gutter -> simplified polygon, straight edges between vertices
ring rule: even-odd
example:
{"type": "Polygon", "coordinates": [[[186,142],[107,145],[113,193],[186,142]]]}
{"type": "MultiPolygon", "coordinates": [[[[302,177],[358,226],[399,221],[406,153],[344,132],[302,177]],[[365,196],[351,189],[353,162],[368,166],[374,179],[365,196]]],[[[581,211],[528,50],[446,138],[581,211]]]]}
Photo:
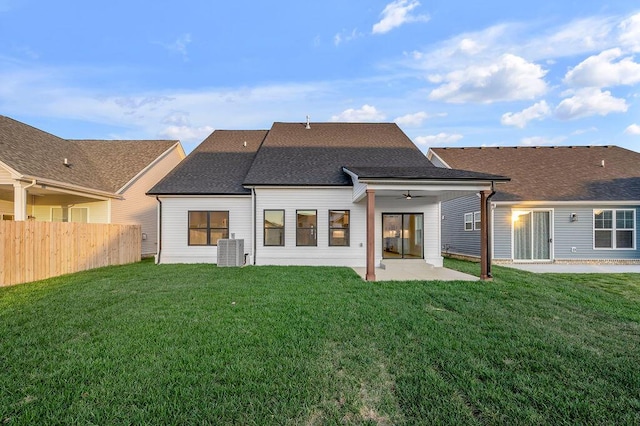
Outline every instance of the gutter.
{"type": "Polygon", "coordinates": [[[159,204],[158,211],[158,217],[157,236],[158,244],[156,260],[156,264],[160,263],[161,256],[162,240],[162,203],[158,196],[155,197],[159,204]]]}
{"type": "Polygon", "coordinates": [[[486,197],[485,204],[485,211],[487,215],[487,254],[486,263],[487,261],[486,269],[488,278],[491,279],[493,278],[491,270],[492,262],[492,222],[489,218],[491,217],[489,212],[491,211],[491,198],[496,194],[495,187],[495,183],[493,180],[491,183],[491,191],[490,195],[486,197]]]}
{"type": "Polygon", "coordinates": [[[256,254],[257,228],[256,224],[257,214],[257,210],[256,196],[255,187],[250,188],[252,192],[253,222],[253,229],[252,256],[252,262],[255,267],[256,264],[256,254]]]}

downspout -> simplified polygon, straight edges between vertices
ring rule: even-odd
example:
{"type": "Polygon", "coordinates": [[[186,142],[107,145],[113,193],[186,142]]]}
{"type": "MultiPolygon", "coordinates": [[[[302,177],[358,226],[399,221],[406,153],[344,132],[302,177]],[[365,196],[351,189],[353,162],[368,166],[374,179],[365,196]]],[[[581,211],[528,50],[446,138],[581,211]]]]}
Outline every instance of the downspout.
{"type": "Polygon", "coordinates": [[[252,205],[253,209],[252,213],[253,229],[252,255],[252,261],[253,265],[256,265],[256,257],[257,249],[256,251],[257,231],[256,221],[257,215],[256,210],[257,208],[255,187],[252,187],[252,205]]]}
{"type": "Polygon", "coordinates": [[[158,244],[156,260],[156,264],[160,263],[161,256],[162,240],[162,203],[158,196],[155,197],[159,204],[158,211],[158,217],[157,236],[158,244]]]}
{"type": "Polygon", "coordinates": [[[486,258],[487,266],[487,275],[489,279],[493,278],[491,270],[492,262],[492,224],[490,212],[491,204],[490,199],[496,194],[495,187],[495,181],[491,181],[491,193],[487,197],[485,201],[486,205],[485,210],[487,214],[487,260],[486,258]]]}
{"type": "MultiPolygon", "coordinates": [[[[32,179],[32,182],[24,187],[23,189],[25,192],[25,212],[24,210],[25,215],[25,219],[29,219],[29,215],[27,211],[28,204],[28,200],[27,189],[28,189],[36,185],[37,181],[36,179],[32,179]]],[[[33,212],[33,201],[32,203],[32,214],[33,212]]],[[[34,201],[36,200],[31,200],[34,201]]]]}

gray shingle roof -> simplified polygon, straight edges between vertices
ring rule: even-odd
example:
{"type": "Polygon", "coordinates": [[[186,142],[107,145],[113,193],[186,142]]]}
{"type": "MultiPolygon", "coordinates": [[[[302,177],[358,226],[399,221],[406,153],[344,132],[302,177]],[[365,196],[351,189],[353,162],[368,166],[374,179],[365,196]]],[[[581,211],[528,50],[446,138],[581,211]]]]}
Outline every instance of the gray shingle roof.
{"type": "Polygon", "coordinates": [[[587,146],[565,147],[516,147],[484,148],[433,148],[432,151],[453,168],[509,176],[511,181],[500,186],[493,200],[499,201],[615,201],[640,200],[640,153],[614,146],[587,146]]]}
{"type": "Polygon", "coordinates": [[[251,165],[255,155],[267,134],[267,130],[239,131],[216,130],[208,137],[184,160],[171,172],[147,193],[152,195],[191,194],[247,194],[251,192],[241,185],[251,165]]]}
{"type": "Polygon", "coordinates": [[[474,172],[462,170],[438,168],[434,167],[352,167],[348,166],[344,167],[355,174],[361,179],[382,179],[423,180],[481,180],[508,181],[506,177],[490,174],[474,172]]]}
{"type": "Polygon", "coordinates": [[[91,189],[115,193],[152,162],[178,142],[166,140],[142,141],[69,140],[63,139],[10,118],[0,115],[0,160],[20,174],[31,177],[50,180],[91,189]],[[63,164],[64,157],[68,159],[69,167],[63,164]]]}
{"type": "Polygon", "coordinates": [[[341,169],[347,165],[373,167],[406,167],[435,168],[395,123],[310,123],[310,129],[306,129],[304,123],[287,123],[275,122],[268,133],[244,181],[245,185],[313,185],[342,186],[351,185],[351,179],[341,169]]]}

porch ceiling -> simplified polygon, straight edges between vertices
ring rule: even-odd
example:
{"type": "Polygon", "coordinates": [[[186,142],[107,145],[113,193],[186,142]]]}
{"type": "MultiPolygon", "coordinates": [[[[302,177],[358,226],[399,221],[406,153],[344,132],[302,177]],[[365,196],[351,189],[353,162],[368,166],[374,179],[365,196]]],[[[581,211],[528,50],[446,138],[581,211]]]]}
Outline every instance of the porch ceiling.
{"type": "MultiPolygon", "coordinates": [[[[474,194],[478,194],[481,191],[490,191],[492,188],[490,182],[486,183],[427,183],[410,182],[399,184],[378,184],[370,183],[366,184],[366,188],[375,190],[375,197],[387,198],[406,199],[405,194],[410,193],[412,198],[405,201],[412,201],[416,199],[425,198],[433,202],[440,202],[474,194]]],[[[354,187],[354,201],[360,201],[366,197],[365,191],[360,192],[356,195],[354,187]]]]}

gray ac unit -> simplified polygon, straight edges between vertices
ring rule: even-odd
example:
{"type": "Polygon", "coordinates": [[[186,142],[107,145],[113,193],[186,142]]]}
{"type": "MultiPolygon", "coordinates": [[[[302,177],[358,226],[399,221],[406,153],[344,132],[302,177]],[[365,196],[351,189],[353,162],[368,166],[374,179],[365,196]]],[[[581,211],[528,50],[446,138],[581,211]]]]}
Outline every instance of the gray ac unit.
{"type": "Polygon", "coordinates": [[[242,266],[244,263],[244,239],[219,239],[217,247],[217,267],[233,267],[242,266]]]}

